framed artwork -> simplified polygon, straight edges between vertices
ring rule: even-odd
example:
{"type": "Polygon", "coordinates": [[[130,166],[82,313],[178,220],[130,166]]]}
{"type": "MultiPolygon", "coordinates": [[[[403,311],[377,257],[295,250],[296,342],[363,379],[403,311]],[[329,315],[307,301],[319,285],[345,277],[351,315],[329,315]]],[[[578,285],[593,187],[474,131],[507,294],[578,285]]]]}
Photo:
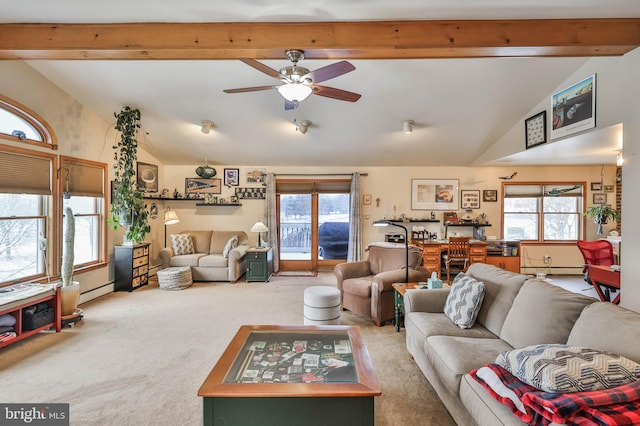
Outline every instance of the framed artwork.
{"type": "Polygon", "coordinates": [[[551,96],[552,125],[551,130],[551,140],[556,139],[580,132],[596,126],[595,116],[596,106],[596,75],[594,74],[556,93],[551,96]]]}
{"type": "Polygon", "coordinates": [[[372,201],[372,197],[371,194],[363,194],[363,205],[370,205],[372,201]]]}
{"type": "Polygon", "coordinates": [[[239,187],[235,189],[235,194],[238,199],[266,199],[266,187],[249,188],[245,188],[239,187]]]}
{"type": "Polygon", "coordinates": [[[198,178],[185,178],[185,196],[203,194],[221,194],[221,179],[217,178],[212,179],[198,178]]]}
{"type": "Polygon", "coordinates": [[[154,193],[158,192],[158,166],[156,165],[141,162],[137,162],[137,168],[136,172],[137,182],[137,186],[139,191],[145,193],[154,193]]]}
{"type": "Polygon", "coordinates": [[[603,193],[594,193],[593,196],[593,204],[599,205],[602,204],[607,204],[607,194],[603,193]]]}
{"type": "Polygon", "coordinates": [[[525,119],[525,148],[528,149],[535,146],[546,143],[547,139],[546,112],[545,110],[533,116],[525,119]]]}
{"type": "Polygon", "coordinates": [[[461,190],[461,209],[480,209],[480,190],[461,190]]]}
{"type": "Polygon", "coordinates": [[[411,210],[458,210],[458,195],[459,182],[457,179],[453,180],[427,179],[412,179],[411,186],[411,210]]]}
{"type": "Polygon", "coordinates": [[[224,185],[227,186],[238,186],[239,184],[239,169],[231,168],[225,168],[224,171],[224,185]]]}
{"type": "Polygon", "coordinates": [[[601,191],[603,190],[601,182],[591,182],[590,186],[592,191],[601,191]]]}
{"type": "Polygon", "coordinates": [[[249,183],[264,183],[265,181],[266,170],[263,168],[249,168],[247,169],[247,173],[246,182],[249,183]]]}
{"type": "Polygon", "coordinates": [[[496,190],[483,190],[483,202],[497,202],[498,200],[498,191],[496,190]]]}
{"type": "Polygon", "coordinates": [[[604,191],[607,192],[614,192],[614,185],[604,185],[604,191]]]}

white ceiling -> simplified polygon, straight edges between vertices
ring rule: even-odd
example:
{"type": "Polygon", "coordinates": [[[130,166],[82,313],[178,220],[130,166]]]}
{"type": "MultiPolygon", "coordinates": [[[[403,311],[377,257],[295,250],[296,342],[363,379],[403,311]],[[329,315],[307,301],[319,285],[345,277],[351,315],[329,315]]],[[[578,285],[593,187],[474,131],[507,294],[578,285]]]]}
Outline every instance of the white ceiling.
{"type": "MultiPolygon", "coordinates": [[[[109,122],[123,104],[140,107],[146,138],[141,145],[165,164],[199,164],[206,158],[210,164],[334,166],[468,165],[517,123],[587,60],[583,58],[493,58],[483,59],[350,60],[357,70],[322,84],[363,94],[356,104],[311,95],[296,111],[284,111],[282,99],[276,91],[226,94],[223,89],[274,84],[273,79],[237,60],[127,61],[71,61],[33,60],[29,64],[109,122]],[[293,119],[313,121],[306,135],[295,131],[293,119]],[[199,131],[202,120],[213,120],[215,128],[207,136],[199,131]],[[413,134],[401,133],[403,120],[415,120],[413,134]]],[[[0,5],[0,23],[197,22],[289,22],[412,19],[499,19],[640,17],[640,3],[636,0],[542,0],[525,4],[519,0],[403,0],[399,1],[325,0],[321,2],[248,0],[207,0],[91,1],[59,0],[55,2],[23,0],[0,5]]],[[[599,164],[614,161],[620,130],[618,126],[595,137],[587,135],[534,149],[494,162],[498,164],[599,164]]],[[[312,70],[335,62],[329,60],[304,60],[301,65],[312,70]]],[[[284,59],[260,61],[276,70],[290,63],[284,59]]]]}

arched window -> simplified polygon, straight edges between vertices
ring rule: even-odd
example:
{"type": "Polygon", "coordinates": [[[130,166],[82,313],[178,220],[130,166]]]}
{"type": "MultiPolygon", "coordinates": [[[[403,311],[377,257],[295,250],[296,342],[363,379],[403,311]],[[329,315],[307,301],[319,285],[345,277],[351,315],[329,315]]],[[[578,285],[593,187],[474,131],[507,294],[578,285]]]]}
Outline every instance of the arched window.
{"type": "Polygon", "coordinates": [[[11,141],[21,142],[33,145],[57,149],[54,133],[50,127],[39,115],[13,100],[0,95],[0,138],[11,141]]]}

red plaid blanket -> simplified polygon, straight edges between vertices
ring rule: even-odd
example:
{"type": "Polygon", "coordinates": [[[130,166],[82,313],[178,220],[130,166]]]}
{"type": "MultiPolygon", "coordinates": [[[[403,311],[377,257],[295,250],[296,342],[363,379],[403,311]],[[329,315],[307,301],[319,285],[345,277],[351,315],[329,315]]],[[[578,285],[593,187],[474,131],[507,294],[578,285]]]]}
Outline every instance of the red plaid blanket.
{"type": "Polygon", "coordinates": [[[570,393],[552,393],[541,391],[519,380],[505,369],[496,364],[488,364],[484,366],[489,368],[506,388],[512,392],[511,396],[520,401],[524,411],[520,410],[512,400],[503,391],[501,396],[489,383],[478,376],[478,369],[471,372],[471,376],[483,386],[491,394],[493,398],[508,406],[517,417],[531,425],[548,425],[552,422],[570,425],[607,425],[630,426],[640,424],[640,380],[626,385],[604,390],[570,393]]]}

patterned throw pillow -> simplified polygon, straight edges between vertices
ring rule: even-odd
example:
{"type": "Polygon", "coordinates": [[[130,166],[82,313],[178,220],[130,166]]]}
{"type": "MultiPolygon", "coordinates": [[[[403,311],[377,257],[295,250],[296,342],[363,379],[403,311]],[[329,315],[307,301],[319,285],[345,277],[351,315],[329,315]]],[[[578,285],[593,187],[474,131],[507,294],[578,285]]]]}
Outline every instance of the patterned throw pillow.
{"type": "Polygon", "coordinates": [[[561,393],[590,391],[610,388],[630,383],[640,378],[640,365],[624,357],[600,350],[560,344],[541,344],[505,352],[498,355],[496,362],[522,381],[541,390],[548,392],[561,393]]]}
{"type": "Polygon", "coordinates": [[[227,242],[223,250],[223,254],[224,258],[228,258],[229,256],[229,252],[234,248],[238,246],[238,237],[234,234],[227,242]]]}
{"type": "Polygon", "coordinates": [[[475,322],[484,297],[484,284],[463,273],[459,273],[454,280],[449,294],[445,303],[444,312],[456,325],[463,329],[471,328],[475,322]]]}
{"type": "Polygon", "coordinates": [[[172,249],[175,256],[179,255],[192,254],[195,252],[191,236],[190,234],[170,234],[172,249]]]}

